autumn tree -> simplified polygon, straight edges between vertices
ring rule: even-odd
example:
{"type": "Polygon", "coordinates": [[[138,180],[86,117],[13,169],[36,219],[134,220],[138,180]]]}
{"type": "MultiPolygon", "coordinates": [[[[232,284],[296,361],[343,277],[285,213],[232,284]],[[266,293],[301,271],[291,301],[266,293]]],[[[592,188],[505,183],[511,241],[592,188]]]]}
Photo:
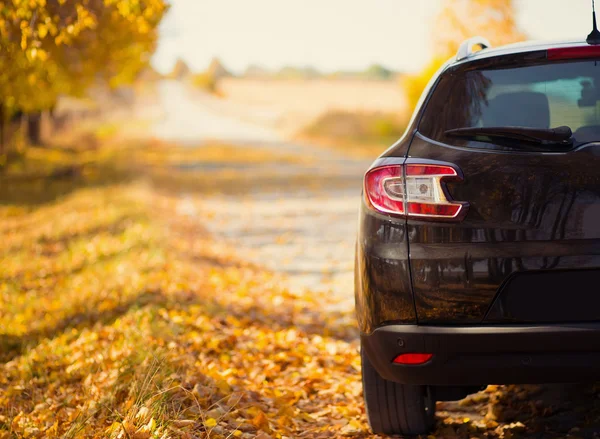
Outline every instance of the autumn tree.
{"type": "Polygon", "coordinates": [[[415,107],[423,90],[431,77],[445,61],[454,55],[463,41],[470,37],[479,35],[487,38],[494,45],[502,45],[524,40],[526,35],[519,30],[515,20],[514,2],[510,0],[443,0],[441,8],[435,19],[435,27],[436,31],[432,42],[433,46],[432,50],[433,56],[431,61],[420,73],[404,79],[403,86],[411,109],[415,107]]]}
{"type": "MultiPolygon", "coordinates": [[[[13,0],[0,2],[0,129],[11,114],[19,110],[30,114],[53,107],[60,95],[81,96],[89,86],[100,80],[114,87],[131,81],[148,63],[157,41],[157,28],[168,6],[165,0],[13,0]]],[[[0,143],[3,136],[0,131],[0,143]]]]}
{"type": "Polygon", "coordinates": [[[210,63],[207,69],[207,73],[208,73],[218,80],[224,78],[233,76],[229,70],[228,70],[218,58],[213,58],[210,63]]]}
{"type": "Polygon", "coordinates": [[[182,58],[178,58],[175,63],[172,70],[169,74],[168,77],[175,80],[183,80],[187,78],[190,74],[191,70],[187,64],[182,58]]]}

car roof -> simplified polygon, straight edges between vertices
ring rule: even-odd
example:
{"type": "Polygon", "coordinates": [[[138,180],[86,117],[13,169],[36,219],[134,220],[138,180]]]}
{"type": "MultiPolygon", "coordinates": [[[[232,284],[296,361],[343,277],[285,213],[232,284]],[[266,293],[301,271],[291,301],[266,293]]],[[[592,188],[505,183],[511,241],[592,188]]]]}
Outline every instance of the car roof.
{"type": "Polygon", "coordinates": [[[580,46],[586,46],[587,44],[584,40],[576,39],[571,40],[545,41],[527,41],[501,46],[487,48],[476,52],[458,61],[456,61],[451,65],[455,65],[482,59],[498,56],[517,54],[536,51],[546,50],[554,48],[580,46]]]}

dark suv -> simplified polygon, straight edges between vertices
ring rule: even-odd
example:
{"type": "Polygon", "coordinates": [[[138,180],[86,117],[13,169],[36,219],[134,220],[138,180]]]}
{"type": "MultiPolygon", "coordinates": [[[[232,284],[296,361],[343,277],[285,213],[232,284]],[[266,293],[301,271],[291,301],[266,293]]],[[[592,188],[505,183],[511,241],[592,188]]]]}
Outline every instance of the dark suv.
{"type": "Polygon", "coordinates": [[[569,382],[600,379],[600,47],[579,42],[551,44],[523,44],[493,49],[480,37],[462,44],[456,57],[442,67],[423,94],[404,137],[379,157],[365,174],[357,243],[355,277],[356,310],[361,333],[364,396],[370,425],[374,433],[421,434],[433,428],[436,400],[457,400],[489,384],[569,382]],[[484,50],[472,51],[479,44],[484,50]]]}

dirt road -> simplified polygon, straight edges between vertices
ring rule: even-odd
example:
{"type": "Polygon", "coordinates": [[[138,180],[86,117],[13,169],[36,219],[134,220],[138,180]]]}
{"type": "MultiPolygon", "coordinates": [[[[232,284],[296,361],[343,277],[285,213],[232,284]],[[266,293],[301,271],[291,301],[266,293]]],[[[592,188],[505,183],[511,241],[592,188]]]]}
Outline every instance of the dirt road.
{"type": "MultiPolygon", "coordinates": [[[[274,162],[240,167],[231,163],[211,164],[210,169],[201,166],[194,168],[191,172],[212,172],[230,169],[241,172],[300,177],[305,185],[276,188],[270,187],[247,194],[212,197],[202,199],[202,214],[212,218],[206,225],[213,234],[234,244],[245,258],[287,278],[291,290],[329,290],[345,298],[346,306],[351,307],[353,302],[352,268],[358,201],[362,175],[371,161],[346,157],[341,153],[310,146],[287,142],[267,125],[249,121],[252,108],[240,109],[224,102],[215,103],[213,99],[191,93],[180,83],[164,82],[159,90],[163,117],[153,128],[153,135],[161,139],[196,145],[215,140],[298,156],[299,164],[279,164],[274,162]]],[[[180,209],[190,215],[200,215],[191,195],[183,193],[180,209]]]]}

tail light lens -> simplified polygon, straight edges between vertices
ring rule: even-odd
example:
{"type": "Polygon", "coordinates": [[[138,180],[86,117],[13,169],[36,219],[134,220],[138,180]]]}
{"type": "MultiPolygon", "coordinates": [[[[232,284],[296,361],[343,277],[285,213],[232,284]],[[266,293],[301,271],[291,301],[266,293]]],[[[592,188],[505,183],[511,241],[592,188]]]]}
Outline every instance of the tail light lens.
{"type": "Polygon", "coordinates": [[[379,212],[405,216],[410,218],[429,219],[444,219],[449,220],[461,218],[467,208],[467,203],[450,200],[442,183],[446,180],[462,180],[455,168],[449,166],[422,164],[408,164],[406,165],[389,165],[372,169],[365,175],[365,192],[368,203],[374,209],[379,212]]]}

